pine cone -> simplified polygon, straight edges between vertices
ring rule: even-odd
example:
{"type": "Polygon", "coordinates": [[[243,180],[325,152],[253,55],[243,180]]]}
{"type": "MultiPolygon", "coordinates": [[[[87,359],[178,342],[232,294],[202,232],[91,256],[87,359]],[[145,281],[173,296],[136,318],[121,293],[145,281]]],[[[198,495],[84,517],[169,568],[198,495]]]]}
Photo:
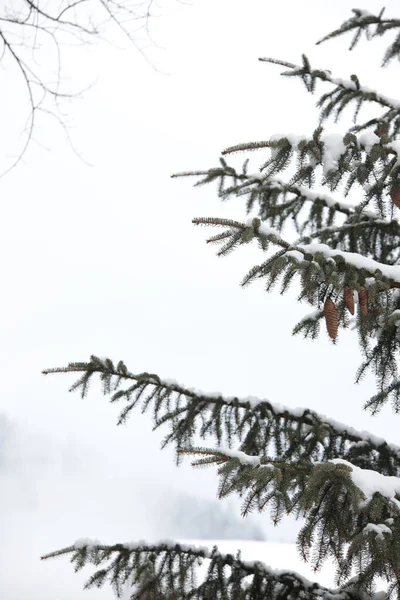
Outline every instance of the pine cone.
{"type": "Polygon", "coordinates": [[[365,288],[366,287],[361,287],[358,293],[359,299],[359,303],[361,314],[365,317],[366,317],[368,312],[367,303],[367,292],[365,288]]]}
{"type": "Polygon", "coordinates": [[[390,192],[390,196],[394,204],[399,208],[400,208],[400,187],[394,187],[390,192]]]}
{"type": "Polygon", "coordinates": [[[326,298],[324,305],[324,313],[327,330],[329,335],[331,339],[336,339],[338,330],[338,315],[336,307],[334,303],[330,298],[326,298]]]}
{"type": "Polygon", "coordinates": [[[349,288],[345,288],[344,293],[344,301],[345,305],[351,314],[352,315],[354,315],[354,296],[353,292],[354,291],[349,288]]]}
{"type": "Polygon", "coordinates": [[[384,136],[382,135],[387,135],[389,128],[388,124],[383,122],[382,122],[380,123],[379,123],[375,131],[375,134],[380,137],[384,136]]]}

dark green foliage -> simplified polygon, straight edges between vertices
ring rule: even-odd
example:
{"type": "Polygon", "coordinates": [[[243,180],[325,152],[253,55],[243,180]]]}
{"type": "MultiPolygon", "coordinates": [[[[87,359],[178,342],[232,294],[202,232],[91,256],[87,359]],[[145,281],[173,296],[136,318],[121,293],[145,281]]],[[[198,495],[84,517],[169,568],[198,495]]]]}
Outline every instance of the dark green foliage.
{"type": "Polygon", "coordinates": [[[65,555],[70,555],[77,571],[87,564],[103,567],[95,572],[86,583],[85,588],[101,587],[107,580],[111,585],[119,598],[126,584],[133,585],[131,600],[254,600],[273,598],[277,600],[317,600],[325,595],[332,600],[363,600],[364,596],[357,589],[355,581],[341,590],[329,590],[315,583],[310,582],[294,572],[284,570],[277,572],[258,561],[250,562],[241,560],[240,553],[236,555],[220,553],[216,547],[210,552],[205,549],[170,543],[162,543],[152,546],[139,543],[135,546],[118,544],[111,546],[92,544],[82,548],[69,547],[42,557],[44,559],[65,555]],[[201,584],[197,584],[196,575],[200,566],[205,560],[208,564],[208,569],[201,584]]]}
{"type": "MultiPolygon", "coordinates": [[[[396,411],[400,411],[400,389],[398,367],[400,331],[397,325],[400,321],[398,291],[400,284],[400,227],[392,194],[400,193],[400,143],[396,136],[400,135],[400,100],[394,100],[363,86],[355,74],[349,80],[335,79],[329,71],[313,68],[304,55],[300,66],[273,59],[259,59],[287,68],[283,75],[301,79],[309,92],[315,92],[318,81],[334,86],[317,101],[320,112],[320,123],[330,118],[338,120],[347,106],[354,106],[354,127],[341,136],[326,134],[320,124],[310,136],[274,137],[270,140],[236,145],[224,150],[223,154],[270,149],[271,157],[261,164],[259,174],[248,174],[248,159],[239,172],[222,158],[220,167],[209,170],[177,174],[176,177],[191,176],[198,178],[197,185],[218,181],[220,198],[245,197],[247,214],[258,216],[244,223],[214,218],[194,218],[194,224],[220,227],[223,231],[206,240],[211,243],[223,243],[217,255],[223,256],[254,239],[263,251],[268,251],[268,258],[252,268],[242,281],[243,286],[257,279],[264,279],[267,292],[279,286],[281,294],[286,292],[295,280],[300,282],[299,300],[305,300],[315,308],[318,318],[304,319],[293,330],[313,339],[318,335],[323,304],[328,297],[335,302],[341,327],[346,328],[352,321],[356,325],[364,358],[357,375],[357,382],[369,368],[376,375],[378,392],[366,405],[375,412],[390,399],[396,411]],[[367,291],[367,313],[351,320],[343,299],[344,291],[348,288],[357,293],[364,287],[367,291]],[[365,122],[358,123],[360,110],[366,102],[384,111],[365,122]],[[297,240],[282,236],[282,230],[290,224],[298,234],[297,240]],[[364,194],[353,203],[344,200],[355,189],[364,194]],[[310,189],[316,183],[334,193],[335,197],[310,189]],[[287,183],[276,177],[289,170],[291,174],[287,183]],[[280,247],[274,254],[270,252],[271,244],[280,247]],[[371,260],[360,263],[356,254],[371,260]]],[[[363,30],[372,38],[400,28],[400,20],[382,18],[383,12],[377,17],[357,9],[352,18],[325,39],[350,31],[356,31],[355,44],[363,30]]],[[[399,42],[397,37],[385,56],[385,63],[399,54],[399,42]]]]}
{"type": "Polygon", "coordinates": [[[230,457],[229,452],[203,449],[192,449],[183,452],[202,456],[193,465],[221,465],[218,472],[220,476],[219,496],[223,498],[236,491],[243,499],[243,516],[254,510],[263,511],[270,504],[272,519],[276,525],[283,515],[293,512],[306,519],[298,538],[298,547],[305,561],[311,559],[316,570],[320,568],[326,558],[333,555],[338,565],[338,583],[343,583],[343,577],[348,577],[353,566],[357,568],[361,556],[370,563],[368,569],[365,564],[359,575],[370,582],[378,575],[384,577],[386,572],[388,582],[396,581],[400,547],[400,508],[378,493],[368,500],[350,478],[351,468],[344,464],[313,463],[305,458],[295,462],[279,459],[261,458],[258,464],[246,464],[247,458],[230,457]],[[388,544],[380,546],[380,554],[385,553],[382,570],[382,561],[374,561],[374,553],[368,553],[360,541],[368,530],[368,525],[373,522],[386,523],[387,535],[381,534],[388,544]]]}
{"type": "MultiPolygon", "coordinates": [[[[400,534],[400,508],[389,499],[377,493],[367,499],[351,480],[349,464],[362,469],[372,469],[383,475],[400,477],[400,448],[365,433],[360,433],[308,410],[295,411],[254,399],[225,398],[201,393],[172,382],[164,382],[158,375],[145,373],[135,375],[120,361],[116,367],[110,359],[102,359],[92,356],[89,363],[73,363],[64,368],[49,369],[43,373],[83,373],[70,389],[86,396],[92,377],[97,373],[101,378],[103,394],[110,396],[110,402],[125,402],[117,423],[124,423],[135,406],[140,404],[142,412],[152,409],[155,429],[164,424],[170,424],[170,432],[164,439],[163,446],[174,442],[179,456],[190,454],[200,457],[192,464],[201,467],[219,464],[219,498],[236,493],[243,499],[242,512],[244,516],[255,510],[263,511],[269,508],[274,525],[278,524],[283,515],[293,513],[297,517],[305,517],[305,523],[298,537],[298,544],[305,561],[311,558],[317,570],[327,557],[334,556],[338,565],[338,583],[345,582],[354,566],[360,570],[355,590],[368,590],[376,576],[384,577],[389,583],[396,582],[397,564],[400,534]],[[379,544],[381,560],[376,561],[373,553],[377,541],[369,534],[368,545],[362,543],[370,523],[385,523],[390,533],[384,537],[385,545],[379,544]],[[212,436],[219,444],[227,443],[228,448],[239,443],[239,451],[198,448],[194,444],[197,438],[205,439],[212,436]],[[328,461],[338,458],[348,463],[336,465],[328,461]]],[[[176,565],[173,551],[168,553],[161,543],[151,556],[165,552],[170,562],[160,562],[167,571],[153,571],[155,558],[148,562],[146,547],[132,553],[121,546],[114,546],[102,553],[68,550],[79,567],[90,561],[98,565],[108,560],[113,552],[118,552],[116,561],[97,572],[88,582],[89,586],[102,585],[108,578],[118,594],[124,584],[143,578],[151,599],[166,599],[163,579],[169,577],[167,588],[174,598],[178,577],[181,590],[187,589],[187,595],[180,594],[175,598],[263,598],[266,589],[273,589],[277,582],[264,577],[260,581],[255,577],[250,588],[242,587],[242,577],[234,581],[224,576],[224,566],[212,559],[208,577],[199,587],[188,583],[193,574],[192,554],[183,554],[189,561],[176,565]]],[[[393,588],[399,591],[397,582],[393,588]]]]}
{"type": "MultiPolygon", "coordinates": [[[[374,37],[383,36],[385,33],[400,29],[400,19],[383,19],[384,7],[377,16],[361,9],[353,9],[354,16],[343,23],[340,27],[321,39],[318,43],[340,36],[348,32],[354,32],[354,36],[350,46],[350,51],[356,46],[364,32],[368,41],[374,37]]],[[[388,64],[392,59],[396,58],[400,59],[400,34],[396,34],[395,40],[391,43],[386,52],[383,61],[383,65],[388,64]]]]}
{"type": "Polygon", "coordinates": [[[134,407],[140,407],[142,412],[153,411],[154,430],[165,424],[170,426],[170,431],[164,439],[163,446],[173,443],[178,451],[192,447],[196,439],[213,438],[220,445],[225,444],[229,447],[237,447],[248,455],[259,456],[274,456],[287,461],[308,459],[318,461],[342,458],[361,468],[368,468],[392,476],[400,476],[400,448],[365,433],[361,433],[307,409],[293,413],[291,409],[274,404],[266,400],[230,398],[198,392],[177,383],[165,382],[158,375],[145,373],[136,375],[130,372],[121,360],[116,367],[111,360],[92,356],[89,363],[72,363],[64,368],[47,369],[44,373],[82,373],[81,377],[71,386],[70,391],[78,390],[84,398],[94,375],[99,374],[104,395],[109,396],[111,402],[124,402],[117,424],[124,424],[134,407]]]}

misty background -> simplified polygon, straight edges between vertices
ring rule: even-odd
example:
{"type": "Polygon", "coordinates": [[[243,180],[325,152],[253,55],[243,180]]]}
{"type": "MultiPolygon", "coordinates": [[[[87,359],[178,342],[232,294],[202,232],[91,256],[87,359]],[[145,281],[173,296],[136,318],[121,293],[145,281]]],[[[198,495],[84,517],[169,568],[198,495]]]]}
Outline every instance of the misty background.
{"type": "MultiPolygon", "coordinates": [[[[361,405],[374,393],[374,381],[368,378],[358,387],[353,382],[360,357],[355,334],[342,331],[336,347],[322,334],[316,343],[290,337],[293,326],[310,308],[296,303],[296,292],[266,294],[260,284],[241,290],[239,280],[261,257],[252,244],[221,260],[204,242],[207,232],[190,224],[194,216],[244,217],[244,208],[238,199],[221,205],[213,186],[194,189],[190,180],[170,180],[172,172],[215,167],[222,149],[235,143],[267,139],[276,132],[310,133],[317,123],[315,100],[295,81],[279,77],[280,68],[260,63],[257,57],[272,56],[296,63],[304,51],[314,64],[344,78],[356,71],[362,83],[389,95],[398,96],[398,65],[378,70],[385,43],[364,43],[349,55],[347,38],[315,47],[314,42],[350,16],[351,4],[344,0],[335,3],[251,0],[244,2],[201,0],[185,4],[172,0],[159,3],[158,17],[152,22],[154,43],[146,49],[156,71],[134,49],[119,38],[115,44],[99,43],[86,48],[70,47],[63,75],[77,86],[94,83],[81,98],[68,105],[66,119],[71,139],[81,159],[73,152],[62,130],[49,119],[41,120],[29,152],[18,167],[1,180],[0,254],[2,258],[1,328],[0,483],[0,597],[9,600],[75,600],[113,597],[110,589],[82,591],[85,573],[76,575],[66,559],[40,563],[40,555],[72,544],[77,538],[90,537],[108,543],[157,538],[260,540],[294,543],[300,524],[287,518],[275,529],[266,514],[240,518],[240,500],[218,501],[216,470],[193,470],[188,460],[176,468],[173,448],[159,451],[165,431],[152,432],[151,417],[134,410],[126,426],[116,427],[118,407],[109,405],[95,383],[85,401],[67,391],[75,378],[64,375],[42,376],[42,369],[90,359],[91,353],[124,361],[132,372],[150,371],[200,389],[241,396],[252,395],[293,406],[305,406],[398,443],[398,418],[388,408],[372,419],[361,405]]],[[[23,131],[27,108],[23,88],[14,70],[2,68],[1,76],[5,92],[0,99],[1,156],[5,162],[14,156],[23,131]]],[[[364,0],[363,9],[380,11],[381,2],[364,0]]],[[[263,153],[251,155],[253,171],[263,162],[263,153]]],[[[398,3],[387,1],[387,12],[394,12],[398,3]]]]}

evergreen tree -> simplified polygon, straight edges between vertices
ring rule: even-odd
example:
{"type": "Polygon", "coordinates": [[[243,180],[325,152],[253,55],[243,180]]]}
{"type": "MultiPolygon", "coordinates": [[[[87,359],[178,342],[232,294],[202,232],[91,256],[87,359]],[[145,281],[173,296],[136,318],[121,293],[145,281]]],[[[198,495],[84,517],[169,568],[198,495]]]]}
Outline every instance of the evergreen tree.
{"type": "MultiPolygon", "coordinates": [[[[233,599],[238,600],[335,598],[342,600],[374,598],[377,578],[386,581],[387,594],[400,599],[400,447],[321,416],[310,410],[295,410],[263,400],[230,398],[198,392],[150,373],[134,374],[123,364],[92,356],[90,361],[48,370],[44,373],[80,373],[79,380],[71,387],[86,396],[92,377],[99,375],[105,395],[122,406],[118,423],[125,423],[134,407],[152,411],[155,429],[163,425],[170,427],[162,445],[175,444],[178,461],[184,454],[195,456],[195,466],[218,466],[220,498],[236,492],[243,500],[243,516],[254,510],[269,510],[275,525],[285,513],[305,519],[296,544],[302,556],[318,569],[327,558],[333,558],[337,567],[337,590],[328,590],[289,571],[275,571],[260,562],[247,562],[234,555],[172,543],[103,545],[87,539],[42,557],[69,555],[77,570],[91,562],[97,569],[86,584],[88,588],[110,583],[118,597],[130,585],[131,599],[233,599]],[[216,448],[197,447],[197,439],[215,438],[216,448]],[[201,581],[197,579],[198,565],[205,561],[209,566],[201,581]]],[[[193,223],[219,229],[207,242],[220,244],[218,255],[224,255],[254,240],[268,256],[244,277],[243,286],[262,277],[269,291],[279,283],[283,294],[299,275],[300,297],[314,308],[293,330],[316,339],[322,320],[334,343],[341,328],[352,326],[357,330],[363,359],[356,380],[372,369],[379,389],[365,405],[373,414],[390,400],[396,413],[400,411],[400,379],[398,373],[400,334],[400,224],[395,215],[400,203],[400,102],[363,86],[355,74],[348,81],[334,78],[329,71],[313,68],[305,55],[300,65],[269,59],[259,59],[285,67],[283,75],[300,78],[311,93],[321,81],[330,87],[319,99],[320,123],[310,137],[275,136],[268,141],[240,144],[222,152],[226,156],[233,152],[270,149],[271,155],[256,175],[247,173],[247,160],[238,172],[223,157],[216,168],[176,175],[197,177],[196,185],[218,181],[220,198],[245,197],[250,218],[244,222],[215,218],[196,218],[193,223]],[[321,125],[330,117],[338,119],[349,104],[355,108],[354,125],[343,135],[327,135],[321,125]],[[297,239],[291,241],[282,237],[282,229],[289,220],[295,225],[297,239]],[[376,110],[376,117],[361,121],[360,109],[367,103],[376,110]],[[276,178],[292,166],[295,157],[297,162],[289,181],[276,178]],[[357,187],[362,193],[360,199],[344,200],[357,187]],[[312,189],[316,182],[338,198],[312,189]]],[[[365,32],[369,40],[392,32],[396,36],[384,55],[383,66],[400,56],[400,21],[354,9],[353,16],[321,41],[353,32],[352,49],[365,32]]]]}

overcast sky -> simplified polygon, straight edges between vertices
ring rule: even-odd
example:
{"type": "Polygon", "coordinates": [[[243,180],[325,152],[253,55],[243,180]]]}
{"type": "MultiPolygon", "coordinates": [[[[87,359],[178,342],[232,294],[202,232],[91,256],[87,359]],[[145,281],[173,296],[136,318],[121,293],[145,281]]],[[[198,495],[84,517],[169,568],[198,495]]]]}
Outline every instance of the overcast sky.
{"type": "MultiPolygon", "coordinates": [[[[188,463],[176,469],[172,449],[159,451],[163,432],[151,433],[151,419],[134,411],[126,427],[116,427],[117,407],[111,407],[95,385],[85,401],[66,392],[74,378],[41,375],[41,369],[89,359],[90,353],[124,361],[132,372],[151,371],[206,391],[263,397],[295,407],[306,406],[398,443],[399,418],[386,409],[375,419],[362,411],[363,403],[375,392],[371,378],[356,388],[352,381],[360,358],[355,334],[342,332],[335,348],[323,333],[317,343],[290,337],[293,326],[310,308],[296,302],[295,294],[266,294],[260,284],[243,290],[238,284],[248,269],[260,259],[259,250],[249,246],[222,260],[204,242],[207,231],[193,228],[193,216],[245,216],[241,202],[219,203],[213,186],[193,190],[190,180],[170,180],[170,173],[216,166],[221,149],[234,143],[264,139],[277,132],[310,133],[318,122],[313,99],[297,81],[281,79],[278,68],[256,61],[262,55],[296,62],[304,51],[317,65],[345,78],[357,71],[362,82],[394,97],[398,91],[396,64],[381,74],[379,66],[384,47],[381,42],[364,43],[352,54],[347,53],[348,38],[315,48],[314,42],[349,16],[350,2],[236,0],[194,0],[191,4],[160,2],[159,17],[153,21],[153,38],[163,49],[148,47],[148,55],[159,70],[152,69],[132,46],[121,49],[108,44],[70,50],[65,72],[77,86],[93,82],[91,89],[67,108],[71,140],[86,164],[76,156],[52,120],[42,120],[34,143],[22,163],[1,181],[0,253],[2,257],[1,344],[2,393],[0,423],[0,597],[5,600],[75,600],[113,597],[110,590],[82,592],[83,577],[75,575],[67,560],[40,563],[39,556],[87,536],[111,542],[182,535],[181,529],[174,530],[169,503],[181,493],[209,502],[216,497],[217,483],[214,470],[193,471],[188,463]]],[[[15,152],[25,116],[24,92],[15,72],[3,69],[7,93],[0,98],[1,154],[4,165],[15,152]]],[[[294,541],[297,528],[290,520],[275,530],[266,515],[257,521],[267,539],[294,541]]],[[[363,0],[363,8],[378,12],[382,2],[363,0]]],[[[253,154],[254,171],[265,157],[253,154]]],[[[387,1],[388,12],[398,3],[387,1]]]]}

